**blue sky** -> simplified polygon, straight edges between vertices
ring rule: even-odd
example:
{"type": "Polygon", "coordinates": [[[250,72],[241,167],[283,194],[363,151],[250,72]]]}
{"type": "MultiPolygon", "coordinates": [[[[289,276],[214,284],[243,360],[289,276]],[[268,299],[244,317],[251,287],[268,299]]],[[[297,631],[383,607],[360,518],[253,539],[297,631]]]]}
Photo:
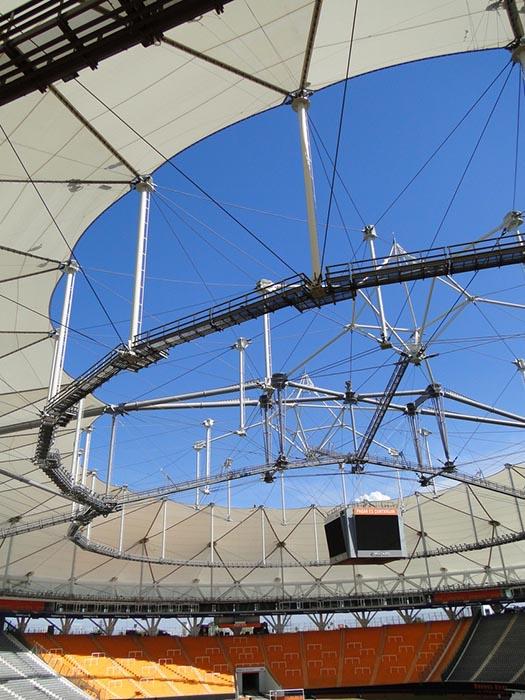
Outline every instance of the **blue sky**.
{"type": "MultiPolygon", "coordinates": [[[[353,79],[347,91],[338,161],[338,173],[327,234],[325,265],[369,257],[360,233],[364,224],[377,224],[377,254],[386,255],[394,237],[407,251],[473,240],[496,226],[511,208],[523,209],[523,175],[516,163],[516,147],[523,154],[523,128],[518,132],[519,70],[507,68],[509,54],[499,50],[412,63],[353,79]],[[496,81],[400,199],[394,200],[500,73],[496,81]]],[[[292,272],[208,201],[167,164],[154,174],[156,191],[152,199],[144,322],[145,329],[252,289],[259,278],[280,280],[292,272]]],[[[310,272],[302,176],[296,114],[285,104],[214,135],[176,157],[176,163],[298,272],[310,272]]],[[[523,383],[511,360],[524,356],[522,310],[478,303],[467,308],[429,351],[435,381],[474,398],[522,413],[523,383]]],[[[174,480],[191,478],[194,468],[193,441],[204,438],[203,419],[215,418],[214,437],[238,428],[237,409],[138,413],[119,419],[115,471],[116,481],[138,488],[166,484],[166,472],[174,480]]],[[[247,374],[250,379],[264,374],[260,320],[173,350],[168,360],[138,375],[122,375],[99,391],[100,398],[115,403],[236,383],[238,355],[231,347],[240,335],[249,339],[247,374]]],[[[128,331],[138,197],[132,191],[94,223],[75,251],[124,339],[128,331]]],[[[347,334],[320,356],[293,373],[297,379],[305,369],[317,385],[342,390],[347,379],[359,391],[383,391],[397,356],[370,339],[347,334]]],[[[275,371],[289,371],[350,321],[353,307],[349,302],[302,315],[286,310],[272,317],[275,371]]],[[[523,446],[522,431],[450,421],[450,450],[465,470],[490,469],[517,460],[523,446]]],[[[310,108],[320,237],[325,235],[331,174],[344,86],[338,85],[313,95],[310,108]]],[[[96,339],[94,343],[72,336],[65,366],[74,375],[91,364],[119,341],[83,280],[79,277],[71,325],[96,339]]],[[[317,478],[318,470],[286,476],[287,504],[338,503],[341,499],[340,479],[331,467],[317,478]]],[[[469,293],[521,304],[525,278],[521,266],[458,277],[469,293]]],[[[234,436],[213,443],[213,469],[218,471],[229,456],[235,467],[262,463],[261,432],[254,428],[245,439],[234,436]]],[[[401,286],[383,289],[387,320],[407,328],[422,315],[430,283],[422,281],[412,289],[412,311],[401,286]]],[[[377,476],[378,469],[369,467],[365,476],[347,478],[347,489],[352,498],[377,490],[394,497],[398,491],[393,473],[377,476]]],[[[279,488],[256,481],[235,484],[234,505],[279,504],[279,488]]],[[[406,417],[388,414],[377,439],[414,457],[406,417]]],[[[107,419],[99,420],[94,433],[91,466],[104,473],[109,436],[107,419]]],[[[457,291],[437,283],[430,314],[437,317],[458,301],[457,291]]],[[[410,366],[401,388],[424,388],[430,379],[420,368],[410,366]]],[[[304,410],[304,426],[327,425],[334,417],[325,409],[304,410]]],[[[436,462],[443,457],[434,420],[421,423],[432,431],[431,450],[436,462]]],[[[333,449],[352,450],[351,434],[347,431],[333,438],[333,449]]],[[[364,429],[371,416],[369,409],[357,412],[358,429],[364,429]]],[[[51,306],[54,318],[60,313],[60,285],[51,306]]],[[[224,503],[224,486],[207,498],[224,503]]],[[[415,481],[407,478],[403,488],[414,489],[415,481]]],[[[373,322],[370,311],[362,316],[364,324],[373,322]]],[[[322,436],[312,431],[312,444],[322,436]]]]}

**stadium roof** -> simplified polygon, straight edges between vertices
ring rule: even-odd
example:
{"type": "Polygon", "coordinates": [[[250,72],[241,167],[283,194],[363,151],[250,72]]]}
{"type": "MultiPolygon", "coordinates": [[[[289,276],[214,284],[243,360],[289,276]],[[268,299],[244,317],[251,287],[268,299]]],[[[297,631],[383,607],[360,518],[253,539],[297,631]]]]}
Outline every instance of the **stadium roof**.
{"type": "MultiPolygon", "coordinates": [[[[360,587],[398,589],[448,585],[482,585],[507,578],[523,581],[523,545],[520,541],[459,553],[447,552],[381,567],[349,570],[329,567],[322,529],[322,508],[290,510],[288,524],[282,525],[280,512],[270,509],[234,510],[230,521],[223,508],[208,506],[199,510],[169,500],[126,506],[124,535],[119,539],[122,512],[92,522],[88,540],[130,555],[123,559],[81,549],[67,538],[69,523],[50,524],[49,517],[71,518],[71,500],[38,488],[37,483],[54,492],[58,489],[32,461],[42,412],[46,403],[58,319],[49,318],[51,295],[78,240],[96,218],[127,192],[140,176],[148,176],[171,157],[221,129],[281,104],[302,91],[316,91],[350,77],[390,66],[446,54],[515,46],[525,2],[386,0],[231,0],[226,3],[191,1],[135,3],[142,11],[131,18],[123,1],[60,2],[0,2],[3,54],[0,60],[0,239],[3,275],[0,302],[1,359],[0,374],[0,415],[3,482],[0,497],[4,543],[1,553],[4,568],[3,591],[18,594],[55,590],[59,581],[67,591],[81,596],[127,594],[156,597],[159,589],[176,598],[238,595],[254,597],[321,590],[359,593],[360,587]],[[41,521],[48,526],[14,535],[16,527],[41,521]],[[110,20],[124,38],[111,40],[110,20]],[[100,33],[88,38],[84,24],[100,33]],[[167,538],[163,541],[163,517],[167,522],[167,538]],[[148,563],[164,557],[168,563],[148,563]]],[[[421,526],[415,495],[406,502],[407,545],[411,554],[515,535],[523,530],[518,501],[511,495],[498,495],[477,486],[460,485],[434,499],[420,498],[425,527],[421,526]]],[[[74,423],[58,431],[55,445],[65,456],[72,452],[74,423]]],[[[522,471],[513,470],[517,488],[523,488],[522,471]]],[[[493,478],[509,485],[509,470],[493,478]]],[[[85,406],[94,409],[101,404],[91,396],[85,406]]]]}

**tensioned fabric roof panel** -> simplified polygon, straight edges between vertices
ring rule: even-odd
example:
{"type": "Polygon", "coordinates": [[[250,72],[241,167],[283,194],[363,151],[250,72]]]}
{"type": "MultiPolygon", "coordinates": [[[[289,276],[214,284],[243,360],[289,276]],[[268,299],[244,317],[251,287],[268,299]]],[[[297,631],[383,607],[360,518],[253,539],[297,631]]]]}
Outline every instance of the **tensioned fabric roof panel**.
{"type": "MultiPolygon", "coordinates": [[[[398,580],[401,573],[408,591],[425,586],[429,575],[434,586],[443,575],[458,576],[458,583],[484,584],[489,571],[500,569],[502,555],[508,572],[521,571],[523,544],[518,542],[497,547],[432,556],[425,562],[422,553],[440,548],[520,532],[520,516],[517,505],[488,491],[475,488],[468,494],[464,484],[438,493],[438,498],[418,496],[426,539],[421,538],[417,499],[414,495],[404,501],[405,534],[408,553],[418,553],[418,558],[393,562],[386,566],[360,565],[353,567],[351,577],[346,573],[347,567],[329,566],[327,548],[322,529],[326,510],[317,507],[288,510],[286,526],[282,523],[280,510],[268,508],[234,509],[229,520],[225,508],[207,506],[197,510],[190,506],[168,501],[166,515],[165,566],[154,562],[162,557],[164,513],[162,503],[149,503],[126,510],[122,551],[126,560],[80,550],[73,556],[74,545],[66,539],[63,527],[50,527],[25,537],[16,537],[12,548],[9,575],[14,590],[49,590],[64,579],[64,570],[74,569],[76,590],[98,585],[106,594],[117,581],[122,593],[135,594],[140,563],[132,557],[151,557],[153,561],[143,568],[143,582],[146,587],[156,586],[163,596],[169,596],[171,588],[182,598],[196,597],[197,591],[184,591],[180,588],[198,580],[200,595],[207,596],[210,584],[210,563],[214,561],[213,585],[223,587],[223,595],[233,581],[241,581],[247,585],[270,585],[283,576],[288,585],[306,586],[319,578],[329,594],[341,585],[348,592],[355,592],[356,581],[373,589],[381,579],[398,580]],[[478,505],[469,514],[467,503],[469,498],[478,505]],[[210,546],[210,527],[213,519],[213,555],[210,546]],[[26,575],[29,570],[35,572],[27,582],[26,575]]],[[[89,535],[91,542],[118,549],[121,514],[117,513],[93,522],[89,535]]],[[[45,506],[61,514],[71,506],[55,498],[45,506]]],[[[40,514],[45,509],[30,499],[24,506],[40,514]]],[[[505,480],[508,474],[504,471],[493,478],[505,480]]],[[[499,571],[495,580],[503,580],[499,571]]]]}
{"type": "MultiPolygon", "coordinates": [[[[504,3],[473,0],[464,3],[436,0],[363,0],[356,6],[352,0],[232,0],[221,14],[211,12],[165,33],[160,45],[137,46],[101,62],[96,70],[84,69],[76,79],[58,83],[44,94],[32,93],[0,108],[0,179],[20,181],[0,183],[0,245],[50,259],[51,263],[2,250],[2,279],[37,272],[43,273],[3,284],[0,299],[0,329],[6,338],[0,362],[0,427],[37,418],[45,402],[54,342],[49,336],[58,319],[49,319],[50,298],[59,277],[58,263],[68,259],[77,241],[95,219],[128,190],[136,174],[148,174],[185,148],[232,124],[283,103],[288,95],[302,89],[317,90],[344,79],[352,40],[348,77],[402,63],[439,55],[508,46],[514,37],[504,3]],[[83,185],[89,178],[103,183],[83,185]]],[[[65,538],[67,523],[14,538],[9,569],[14,576],[46,580],[71,577],[73,545],[65,538]]],[[[78,550],[75,565],[79,586],[116,579],[130,585],[136,581],[140,563],[117,560],[78,550]]],[[[209,539],[209,518],[204,510],[183,522],[185,506],[172,504],[176,526],[172,557],[200,559],[209,539]]],[[[31,463],[35,430],[0,437],[0,447],[11,461],[9,469],[50,485],[31,463]]],[[[126,547],[138,552],[146,531],[156,522],[148,549],[159,552],[158,504],[128,514],[126,547]]],[[[227,560],[234,554],[242,560],[251,557],[249,532],[260,532],[260,517],[238,512],[247,527],[241,540],[223,520],[224,532],[217,546],[227,560]]],[[[0,499],[4,522],[24,516],[48,497],[43,492],[24,486],[23,498],[9,504],[9,488],[17,483],[8,480],[0,499]]],[[[305,525],[311,515],[296,513],[305,526],[296,528],[292,551],[285,554],[288,563],[311,553],[312,524],[305,525]]],[[[482,570],[486,556],[474,551],[466,567],[464,556],[454,555],[430,560],[432,571],[472,568],[482,570]]],[[[198,580],[197,568],[180,566],[157,575],[169,584],[198,580]]],[[[457,534],[458,521],[444,519],[435,511],[435,541],[448,541],[457,534]]],[[[116,515],[93,525],[92,532],[115,547],[116,515]]],[[[291,528],[280,525],[278,514],[270,514],[274,534],[265,530],[268,542],[287,539],[291,528]]],[[[246,574],[246,582],[275,582],[275,569],[261,568],[246,574]]],[[[480,538],[490,536],[490,527],[479,506],[475,505],[480,538]]],[[[65,455],[71,451],[73,429],[69,426],[57,443],[65,455]]],[[[71,505],[57,496],[49,505],[52,512],[63,513],[71,505]]],[[[459,488],[441,496],[443,501],[465,504],[459,488]]],[[[289,579],[312,581],[312,574],[297,566],[289,579]]],[[[505,545],[509,559],[519,561],[519,545],[505,545]]],[[[0,0],[0,13],[7,13],[21,3],[0,0]]],[[[495,521],[507,522],[498,502],[494,501],[495,521]]],[[[385,576],[382,566],[366,570],[369,578],[385,576]]],[[[412,568],[424,575],[424,560],[413,560],[412,568]]],[[[432,521],[435,505],[424,503],[423,509],[432,521]]],[[[407,517],[417,531],[416,514],[408,510],[407,517]]],[[[270,556],[277,567],[281,561],[276,550],[270,556]]],[[[233,579],[224,571],[220,575],[225,583],[233,579]]],[[[508,528],[517,527],[514,514],[508,528]]],[[[521,13],[525,3],[521,0],[516,5],[521,13]]],[[[7,548],[0,550],[5,565],[7,548]]],[[[326,575],[338,579],[338,570],[326,575]]],[[[468,523],[462,515],[461,530],[468,523]]],[[[396,564],[388,574],[397,575],[396,564]]]]}
{"type": "MultiPolygon", "coordinates": [[[[96,71],[84,70],[77,80],[55,85],[76,110],[138,173],[150,173],[169,157],[225,126],[283,102],[284,95],[164,43],[146,48],[139,46],[102,62],[96,71]]],[[[355,4],[346,0],[263,2],[241,0],[226,4],[224,14],[209,13],[167,33],[165,38],[270,83],[287,94],[300,89],[306,65],[305,85],[315,90],[345,78],[355,4]],[[318,24],[310,55],[309,43],[312,21],[318,11],[318,24]]],[[[462,5],[456,3],[401,1],[388,3],[379,0],[358,5],[349,76],[395,64],[439,54],[506,46],[514,38],[503,5],[477,1],[462,5]]],[[[39,180],[133,179],[133,174],[50,92],[44,95],[34,93],[0,109],[0,123],[10,141],[0,138],[0,174],[3,179],[26,179],[26,175],[39,180]]],[[[1,241],[5,245],[57,260],[67,259],[74,244],[93,220],[129,188],[124,185],[40,185],[5,183],[0,204],[1,241]],[[42,197],[61,231],[42,204],[42,197]]],[[[15,331],[40,330],[57,275],[51,274],[27,279],[20,283],[15,331]],[[24,305],[36,313],[19,314],[24,305]]],[[[26,351],[26,356],[43,387],[47,382],[52,348],[49,342],[44,349],[26,351]]],[[[7,319],[13,314],[13,300],[0,299],[0,317],[7,319]]],[[[0,3],[0,12],[11,10],[13,3],[0,3]]],[[[20,258],[18,271],[21,275],[25,264],[20,258]]]]}

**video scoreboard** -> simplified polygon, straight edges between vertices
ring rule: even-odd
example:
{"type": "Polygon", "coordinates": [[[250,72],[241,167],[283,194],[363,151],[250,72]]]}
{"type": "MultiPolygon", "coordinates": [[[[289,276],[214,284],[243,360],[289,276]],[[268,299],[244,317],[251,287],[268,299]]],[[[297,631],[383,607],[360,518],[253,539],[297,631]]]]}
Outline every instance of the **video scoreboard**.
{"type": "Polygon", "coordinates": [[[385,563],[406,557],[402,517],[397,509],[389,507],[356,506],[341,509],[327,517],[324,526],[331,564],[374,563],[385,563]]]}

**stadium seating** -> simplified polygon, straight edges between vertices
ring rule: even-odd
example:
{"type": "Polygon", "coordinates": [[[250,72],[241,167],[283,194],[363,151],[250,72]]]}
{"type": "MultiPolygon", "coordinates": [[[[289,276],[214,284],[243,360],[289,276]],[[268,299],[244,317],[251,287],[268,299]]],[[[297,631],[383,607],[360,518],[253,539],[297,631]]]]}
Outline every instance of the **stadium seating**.
{"type": "Polygon", "coordinates": [[[221,644],[230,663],[230,671],[232,672],[235,667],[265,666],[269,668],[269,662],[268,658],[264,653],[259,642],[260,637],[249,635],[245,636],[224,637],[220,638],[221,644]]]}
{"type": "Polygon", "coordinates": [[[525,660],[522,654],[515,651],[525,649],[525,613],[513,612],[505,614],[479,617],[474,626],[465,646],[447,676],[447,680],[495,682],[523,682],[525,678],[525,660]]]}
{"type": "Polygon", "coordinates": [[[414,647],[414,654],[412,662],[409,666],[409,671],[405,682],[420,682],[428,679],[429,675],[438,662],[443,652],[448,646],[452,640],[452,636],[455,630],[459,629],[458,623],[451,621],[435,621],[433,622],[423,623],[424,631],[419,638],[417,647],[414,647]]]}
{"type": "Polygon", "coordinates": [[[369,628],[360,630],[342,630],[344,639],[343,644],[341,684],[346,686],[371,684],[374,670],[376,654],[379,658],[384,631],[380,628],[369,628]]]}
{"type": "MultiPolygon", "coordinates": [[[[43,659],[60,673],[77,683],[81,682],[100,698],[168,697],[235,693],[235,668],[265,667],[279,685],[285,688],[326,688],[417,683],[434,678],[457,650],[468,629],[468,622],[436,621],[353,629],[226,637],[124,636],[80,635],[27,635],[28,643],[38,649],[43,659]]],[[[507,635],[510,643],[520,643],[517,629],[507,635]]],[[[494,654],[493,664],[500,663],[500,655],[494,654]]]]}
{"type": "Polygon", "coordinates": [[[17,640],[0,632],[0,687],[5,693],[5,697],[18,698],[25,700],[48,700],[53,697],[57,700],[80,700],[87,697],[84,693],[53,673],[35,656],[23,648],[17,640]]]}
{"type": "Polygon", "coordinates": [[[465,618],[453,623],[441,649],[436,655],[434,660],[430,666],[421,676],[421,680],[432,682],[441,682],[445,672],[450,666],[452,662],[456,657],[464,641],[467,636],[472,624],[472,618],[465,618]]]}
{"type": "Polygon", "coordinates": [[[181,695],[194,695],[228,693],[234,693],[233,675],[229,670],[231,666],[219,649],[219,656],[210,661],[217,649],[217,638],[141,637],[137,635],[116,636],[88,635],[55,635],[32,634],[26,636],[29,643],[38,649],[43,659],[51,666],[74,682],[81,678],[86,686],[102,700],[109,698],[170,697],[181,695]],[[202,642],[210,642],[206,647],[202,642]]]}
{"type": "Polygon", "coordinates": [[[303,651],[301,634],[278,634],[258,637],[266,662],[266,666],[276,681],[286,688],[297,687],[306,687],[305,666],[308,662],[303,651]]]}
{"type": "Polygon", "coordinates": [[[217,637],[192,638],[160,637],[154,638],[146,637],[141,640],[150,657],[155,658],[152,652],[154,647],[157,653],[163,654],[156,659],[168,659],[165,665],[182,677],[185,686],[196,688],[198,694],[213,694],[234,692],[234,683],[231,668],[217,637]],[[173,663],[168,662],[173,656],[173,663]]]}

